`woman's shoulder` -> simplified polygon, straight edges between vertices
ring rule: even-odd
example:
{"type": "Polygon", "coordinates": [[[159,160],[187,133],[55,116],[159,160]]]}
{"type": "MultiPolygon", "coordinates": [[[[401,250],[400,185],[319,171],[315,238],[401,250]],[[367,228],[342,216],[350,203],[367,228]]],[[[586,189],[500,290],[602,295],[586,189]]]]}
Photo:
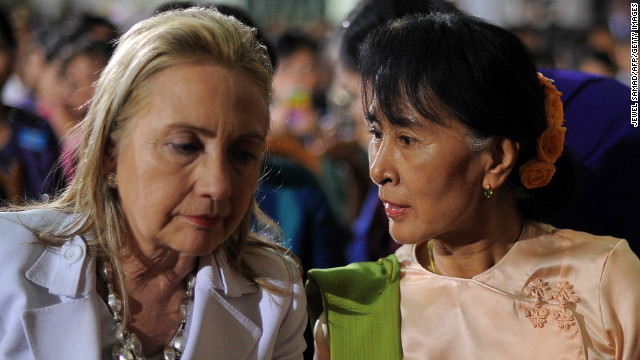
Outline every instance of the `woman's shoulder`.
{"type": "Polygon", "coordinates": [[[627,240],[607,235],[597,235],[582,231],[569,229],[560,229],[548,224],[538,223],[533,224],[549,234],[547,241],[555,242],[557,246],[566,249],[568,246],[576,249],[585,249],[592,253],[600,253],[604,255],[610,252],[617,247],[628,247],[627,240]]]}
{"type": "Polygon", "coordinates": [[[39,210],[35,210],[0,212],[0,247],[2,254],[9,256],[14,256],[25,251],[30,252],[34,248],[24,245],[29,244],[33,245],[40,244],[45,244],[39,240],[41,233],[49,230],[53,230],[62,226],[66,223],[68,216],[60,212],[52,210],[39,210]]]}
{"type": "Polygon", "coordinates": [[[375,261],[361,262],[356,262],[345,266],[325,269],[315,269],[309,270],[307,285],[308,288],[316,286],[324,292],[330,292],[342,296],[348,296],[357,295],[358,292],[369,293],[373,290],[377,293],[391,284],[395,284],[399,277],[400,267],[397,256],[393,254],[375,261]]]}
{"type": "Polygon", "coordinates": [[[334,278],[346,280],[349,278],[354,277],[359,278],[363,276],[377,277],[378,276],[388,276],[389,270],[393,270],[393,264],[397,264],[397,258],[395,253],[384,258],[381,258],[376,261],[355,262],[344,266],[330,268],[314,269],[309,270],[310,275],[334,278]]]}
{"type": "Polygon", "coordinates": [[[24,277],[25,272],[31,267],[48,247],[39,237],[41,231],[48,229],[53,229],[63,223],[66,217],[61,213],[48,210],[30,210],[24,211],[0,212],[0,262],[3,266],[3,270],[0,275],[2,281],[15,284],[16,279],[20,277],[24,277]]]}
{"type": "Polygon", "coordinates": [[[301,278],[301,267],[294,255],[270,246],[262,246],[255,244],[247,247],[243,255],[246,262],[259,277],[268,279],[272,282],[284,282],[289,283],[297,281],[301,278]]]}
{"type": "Polygon", "coordinates": [[[70,217],[68,214],[52,209],[29,209],[31,210],[13,211],[6,211],[0,212],[0,238],[6,238],[9,234],[26,232],[31,233],[47,230],[53,230],[57,228],[62,229],[69,221],[70,217]]]}
{"type": "Polygon", "coordinates": [[[539,229],[543,230],[545,234],[522,242],[519,246],[518,254],[527,254],[532,255],[536,258],[542,258],[550,260],[555,259],[565,264],[569,261],[583,268],[593,268],[600,271],[606,266],[618,266],[622,261],[626,264],[635,266],[639,258],[634,254],[626,240],[611,236],[597,235],[581,231],[568,229],[559,229],[547,224],[535,223],[533,225],[539,229]],[[611,264],[612,257],[619,264],[611,264]]]}

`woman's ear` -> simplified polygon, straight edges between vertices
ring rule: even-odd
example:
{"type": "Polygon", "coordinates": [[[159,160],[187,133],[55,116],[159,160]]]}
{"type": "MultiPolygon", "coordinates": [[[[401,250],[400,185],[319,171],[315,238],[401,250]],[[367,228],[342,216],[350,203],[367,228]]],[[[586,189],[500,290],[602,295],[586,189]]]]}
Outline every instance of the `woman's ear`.
{"type": "Polygon", "coordinates": [[[110,141],[105,148],[105,153],[103,159],[103,174],[106,178],[110,174],[116,170],[117,164],[115,148],[110,141]]]}
{"type": "Polygon", "coordinates": [[[517,160],[520,146],[516,141],[503,137],[496,137],[489,146],[484,150],[488,158],[485,167],[485,174],[482,185],[486,189],[497,189],[505,183],[509,175],[513,169],[517,160]]]}

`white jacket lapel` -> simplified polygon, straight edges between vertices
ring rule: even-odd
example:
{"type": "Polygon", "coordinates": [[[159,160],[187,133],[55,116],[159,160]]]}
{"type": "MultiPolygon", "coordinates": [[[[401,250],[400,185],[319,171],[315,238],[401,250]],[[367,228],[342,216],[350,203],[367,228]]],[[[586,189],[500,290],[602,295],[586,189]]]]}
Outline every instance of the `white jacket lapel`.
{"type": "Polygon", "coordinates": [[[50,306],[26,310],[22,315],[23,324],[35,359],[71,359],[100,359],[100,329],[95,325],[100,323],[97,301],[101,301],[97,297],[89,295],[94,283],[91,273],[95,268],[94,259],[86,255],[86,245],[80,237],[76,236],[68,241],[59,249],[46,249],[41,256],[25,274],[30,281],[49,290],[49,294],[59,297],[61,302],[50,306]]]}
{"type": "Polygon", "coordinates": [[[100,342],[101,334],[96,326],[99,322],[95,301],[91,296],[80,299],[54,305],[44,308],[28,310],[23,313],[23,321],[28,340],[35,359],[100,359],[100,342]]]}
{"type": "Polygon", "coordinates": [[[219,251],[216,255],[201,257],[194,296],[193,312],[190,322],[187,343],[187,350],[184,354],[184,359],[212,359],[219,360],[233,359],[242,360],[247,358],[253,351],[262,334],[262,329],[243,313],[249,309],[242,308],[242,295],[258,292],[256,286],[249,283],[247,279],[231,269],[223,253],[219,251]]]}
{"type": "Polygon", "coordinates": [[[187,344],[187,351],[184,355],[184,359],[201,359],[222,360],[233,359],[242,360],[247,358],[253,351],[262,333],[261,329],[253,322],[215,290],[211,290],[210,294],[203,296],[204,303],[198,303],[197,298],[194,304],[193,314],[187,344]]]}
{"type": "Polygon", "coordinates": [[[93,286],[93,281],[88,281],[87,276],[87,270],[94,268],[92,264],[95,259],[86,256],[86,245],[80,236],[76,236],[64,244],[58,251],[50,248],[46,249],[41,256],[27,272],[25,277],[36,284],[49,289],[50,294],[62,296],[68,298],[75,298],[88,295],[89,291],[93,286]]]}

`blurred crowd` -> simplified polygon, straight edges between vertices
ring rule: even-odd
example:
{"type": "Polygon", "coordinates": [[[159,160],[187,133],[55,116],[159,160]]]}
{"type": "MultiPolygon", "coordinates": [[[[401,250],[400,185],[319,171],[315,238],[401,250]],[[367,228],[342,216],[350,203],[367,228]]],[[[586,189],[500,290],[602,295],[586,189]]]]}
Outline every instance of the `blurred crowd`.
{"type": "MultiPolygon", "coordinates": [[[[315,23],[305,26],[266,26],[260,34],[269,50],[275,68],[271,109],[272,122],[262,181],[257,199],[263,209],[280,224],[289,248],[300,257],[305,268],[338,266],[353,261],[376,259],[393,251],[395,247],[388,234],[386,216],[377,198],[377,189],[369,179],[367,149],[370,135],[364,123],[360,102],[359,75],[357,69],[357,46],[366,34],[361,34],[346,20],[335,28],[315,23]]],[[[74,131],[86,112],[93,94],[93,84],[108,61],[118,36],[126,30],[112,23],[109,19],[91,14],[71,14],[60,23],[51,23],[38,10],[22,6],[2,10],[0,21],[0,86],[5,104],[0,113],[0,196],[4,202],[22,203],[54,196],[74,174],[74,149],[79,141],[74,131]]],[[[606,21],[585,31],[568,30],[553,26],[543,28],[527,26],[512,29],[528,46],[540,67],[573,69],[617,80],[629,86],[630,57],[629,4],[623,1],[612,1],[606,21]]],[[[222,10],[251,25],[251,17],[241,9],[225,6],[222,10]]],[[[189,3],[172,3],[156,10],[189,6],[189,3]]]]}

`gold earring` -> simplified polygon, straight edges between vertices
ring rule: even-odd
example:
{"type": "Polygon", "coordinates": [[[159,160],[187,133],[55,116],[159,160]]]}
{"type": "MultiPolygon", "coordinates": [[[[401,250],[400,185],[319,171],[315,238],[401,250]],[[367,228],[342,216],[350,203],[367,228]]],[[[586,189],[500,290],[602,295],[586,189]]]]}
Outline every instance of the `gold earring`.
{"type": "Polygon", "coordinates": [[[114,171],[110,173],[107,178],[107,184],[109,188],[117,189],[118,184],[115,171],[114,171]]]}
{"type": "Polygon", "coordinates": [[[491,198],[491,197],[493,194],[493,190],[492,190],[490,185],[489,185],[484,189],[483,190],[483,195],[487,198],[491,198]]]}

